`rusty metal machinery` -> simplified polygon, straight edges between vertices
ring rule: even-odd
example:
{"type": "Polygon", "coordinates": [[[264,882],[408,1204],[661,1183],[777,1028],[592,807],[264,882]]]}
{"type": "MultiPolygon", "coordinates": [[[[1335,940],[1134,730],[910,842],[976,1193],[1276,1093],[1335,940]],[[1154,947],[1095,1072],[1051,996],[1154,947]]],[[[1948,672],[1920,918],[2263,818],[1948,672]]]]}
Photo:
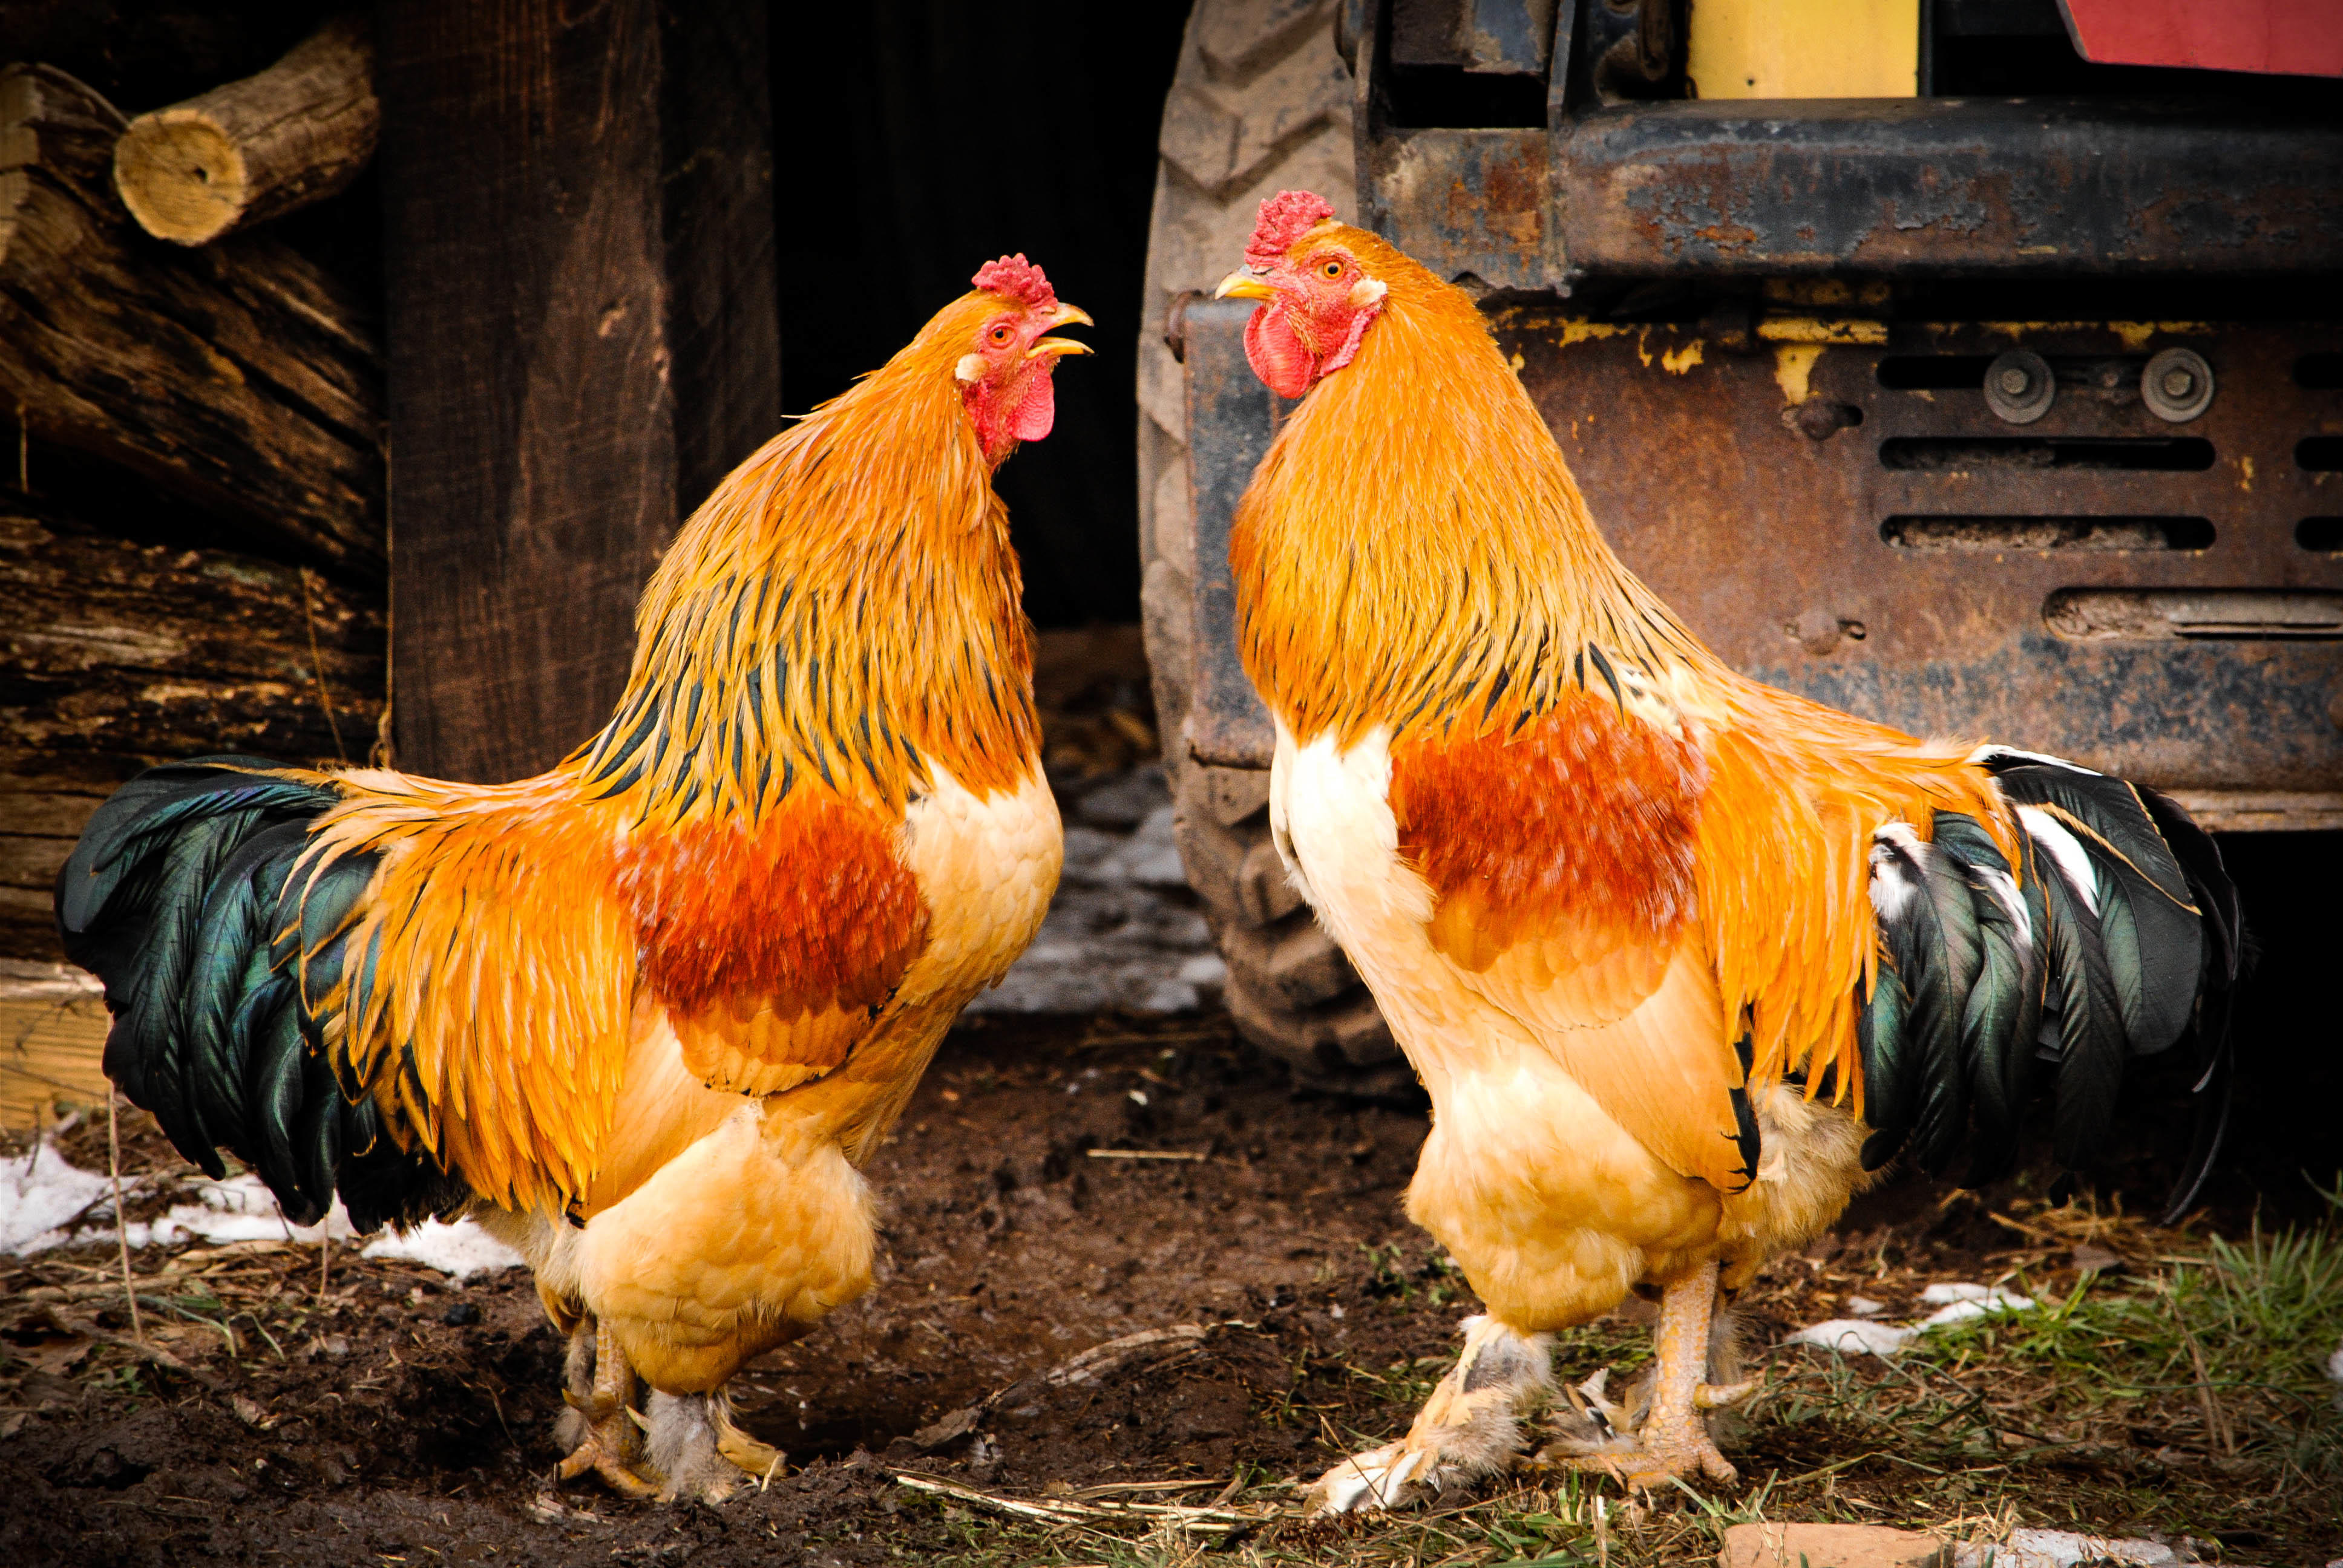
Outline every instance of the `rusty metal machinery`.
{"type": "MultiPolygon", "coordinates": [[[[1666,0],[1390,0],[1349,10],[1359,212],[1397,244],[1475,290],[1619,552],[1730,661],[1757,677],[1923,735],[1991,737],[2072,757],[2171,789],[2216,829],[2343,827],[2343,329],[2328,284],[2343,267],[2343,97],[2332,84],[2277,81],[2250,96],[2188,89],[2189,74],[2155,72],[2146,97],[2060,65],[2092,91],[1966,98],[1928,95],[1992,25],[2034,40],[2058,23],[2055,0],[1917,5],[1906,97],[1686,99],[1686,64],[1720,59],[1666,0]]],[[[1182,315],[1197,550],[1192,755],[1222,769],[1266,766],[1267,723],[1234,660],[1225,588],[1225,514],[1269,437],[1274,402],[1244,375],[1237,313],[1198,304],[1182,315]]],[[[1835,68],[1876,83],[1876,50],[1835,68]]]]}

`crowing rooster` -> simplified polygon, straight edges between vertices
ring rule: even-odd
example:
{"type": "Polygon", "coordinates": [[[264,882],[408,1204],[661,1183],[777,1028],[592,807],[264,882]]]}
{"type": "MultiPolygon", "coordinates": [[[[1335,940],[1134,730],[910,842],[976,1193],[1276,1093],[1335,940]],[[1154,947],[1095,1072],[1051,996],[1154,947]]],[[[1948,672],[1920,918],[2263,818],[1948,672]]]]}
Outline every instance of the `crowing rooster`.
{"type": "MultiPolygon", "coordinates": [[[[2236,896],[2210,839],[2158,794],[2060,760],[1998,748],[1925,742],[1744,678],[1721,662],[1604,546],[1547,429],[1467,297],[1305,192],[1272,197],[1224,296],[1261,300],[1245,338],[1253,368],[1281,396],[1302,398],[1240,503],[1231,543],[1243,660],[1276,719],[1272,829],[1292,875],[1367,982],[1431,1094],[1434,1117],[1406,1207],[1453,1254],[1487,1309],[1405,1438],[1336,1465],[1313,1493],[1327,1511],[1410,1501],[1502,1467],[1522,1442],[1519,1417],[1549,1389],[1547,1332],[1589,1320],[1642,1291],[1663,1303],[1647,1415],[1584,1398],[1553,1458],[1647,1484],[1694,1471],[1733,1478],[1701,1415],[1749,1392],[1706,1382],[1714,1312],[1772,1255],[1816,1235],[1890,1157],[1979,1181],[2008,1164],[2027,1095],[2055,1080],[2056,1158],[2085,1168],[2107,1141],[2127,1056],[2161,1051],[2194,1030],[2217,1105],[2227,1106],[2226,1007],[2240,941],[2236,896]]],[[[2202,1119],[2190,1191],[2218,1137],[2219,1114],[2202,1119]]]]}
{"type": "Polygon", "coordinates": [[[765,446],[700,507],[648,585],[628,687],[608,728],[549,772],[508,786],[467,786],[370,769],[320,773],[228,756],[150,769],[100,808],[60,877],[56,902],[67,952],[103,979],[115,1018],[105,1068],[189,1159],[219,1175],[218,1145],[256,1167],[294,1220],[313,1222],[339,1193],[360,1231],[465,1206],[528,1257],[547,1311],[570,1339],[564,1478],[592,1470],[623,1493],[718,1497],[780,1458],[733,1425],[724,1388],[735,1370],[870,1286],[872,1202],[860,1171],[966,1000],[1001,976],[1038,929],[1061,869],[1061,823],[1039,763],[1030,628],[992,470],[1021,443],[1049,433],[1057,357],[1088,349],[1050,329],[1089,320],[1021,256],[990,264],[887,365],[765,446]],[[649,1385],[640,1444],[629,1408],[638,1374],[649,1385]]]}

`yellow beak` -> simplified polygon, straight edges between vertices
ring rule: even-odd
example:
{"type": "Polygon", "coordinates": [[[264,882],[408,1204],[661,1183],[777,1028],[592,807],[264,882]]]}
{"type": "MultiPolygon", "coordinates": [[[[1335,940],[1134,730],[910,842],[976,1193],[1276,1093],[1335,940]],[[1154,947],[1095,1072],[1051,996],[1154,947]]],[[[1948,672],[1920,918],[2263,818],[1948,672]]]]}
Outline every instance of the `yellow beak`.
{"type": "MultiPolygon", "coordinates": [[[[1028,360],[1050,356],[1087,355],[1095,352],[1090,346],[1072,339],[1044,336],[1029,347],[1024,357],[1028,360]]],[[[1071,324],[1095,325],[1086,311],[1070,304],[1061,303],[1051,318],[1050,324],[1054,327],[1071,324]]]]}
{"type": "Polygon", "coordinates": [[[1213,297],[1217,299],[1231,297],[1265,301],[1275,298],[1274,290],[1248,269],[1241,268],[1224,277],[1215,289],[1213,297]]]}

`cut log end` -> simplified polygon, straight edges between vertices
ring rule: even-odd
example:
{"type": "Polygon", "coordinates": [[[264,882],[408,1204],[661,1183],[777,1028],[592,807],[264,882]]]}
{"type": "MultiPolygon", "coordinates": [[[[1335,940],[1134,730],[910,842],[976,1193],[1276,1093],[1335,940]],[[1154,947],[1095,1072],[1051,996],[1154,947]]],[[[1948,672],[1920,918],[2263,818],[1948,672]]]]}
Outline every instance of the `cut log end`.
{"type": "Polygon", "coordinates": [[[234,136],[206,117],[182,107],[156,112],[134,122],[115,147],[114,176],[116,191],[135,219],[151,236],[190,246],[209,243],[237,225],[250,203],[249,179],[245,157],[234,136]]]}
{"type": "Polygon", "coordinates": [[[141,226],[156,237],[192,246],[318,200],[346,187],[371,156],[378,135],[379,107],[373,86],[374,55],[370,35],[362,18],[345,16],[330,22],[266,71],[133,120],[114,148],[113,179],[121,200],[141,226]]]}

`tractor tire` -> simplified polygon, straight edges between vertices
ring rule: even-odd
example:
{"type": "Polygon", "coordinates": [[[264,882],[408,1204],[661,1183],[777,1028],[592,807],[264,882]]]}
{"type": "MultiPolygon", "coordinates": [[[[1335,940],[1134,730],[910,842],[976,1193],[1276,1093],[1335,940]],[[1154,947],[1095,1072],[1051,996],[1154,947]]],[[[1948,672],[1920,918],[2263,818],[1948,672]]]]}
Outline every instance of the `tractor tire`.
{"type": "Polygon", "coordinates": [[[1183,371],[1163,337],[1170,311],[1189,291],[1208,292],[1241,258],[1262,198],[1285,187],[1325,193],[1347,217],[1354,211],[1351,70],[1336,50],[1337,0],[1200,0],[1191,15],[1161,125],[1140,349],[1138,444],[1144,632],[1183,865],[1226,962],[1225,1002],[1242,1034],[1314,1086],[1376,1099],[1413,1099],[1421,1092],[1370,994],[1289,882],[1269,835],[1267,769],[1203,766],[1192,756],[1183,735],[1192,685],[1194,547],[1186,444],[1183,371]]]}

